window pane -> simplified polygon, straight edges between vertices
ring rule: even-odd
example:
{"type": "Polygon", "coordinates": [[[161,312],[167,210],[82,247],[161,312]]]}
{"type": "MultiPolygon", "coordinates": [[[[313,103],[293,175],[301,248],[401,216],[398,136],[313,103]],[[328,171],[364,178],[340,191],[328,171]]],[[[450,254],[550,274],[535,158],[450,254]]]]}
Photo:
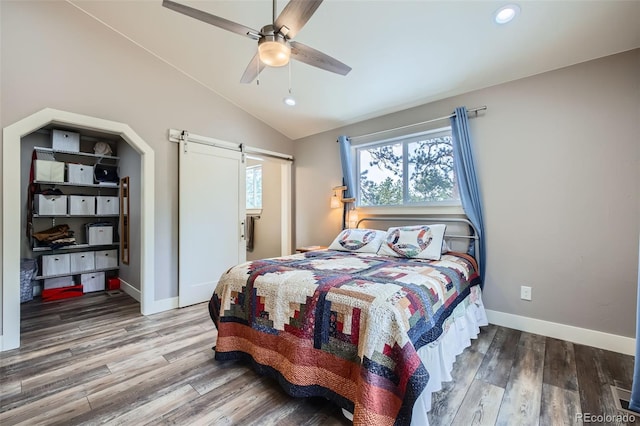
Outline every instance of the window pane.
{"type": "Polygon", "coordinates": [[[257,166],[254,170],[254,204],[256,209],[262,209],[262,166],[257,166]]]}
{"type": "Polygon", "coordinates": [[[253,188],[254,188],[253,179],[253,170],[247,167],[246,172],[246,208],[249,209],[255,208],[253,206],[254,193],[253,188]]]}
{"type": "Polygon", "coordinates": [[[395,143],[393,144],[358,150],[358,156],[360,175],[360,199],[359,201],[361,206],[374,206],[397,205],[402,204],[402,143],[395,143]]]}
{"type": "Polygon", "coordinates": [[[246,209],[262,209],[262,165],[247,167],[246,172],[246,209]]]}
{"type": "Polygon", "coordinates": [[[408,153],[408,203],[424,203],[429,202],[459,200],[458,190],[453,167],[453,151],[451,135],[444,135],[411,142],[407,143],[408,153]]]}
{"type": "Polygon", "coordinates": [[[460,200],[454,168],[452,139],[450,127],[425,133],[409,135],[375,145],[361,146],[357,148],[355,157],[359,175],[358,196],[358,206],[425,206],[442,203],[446,205],[460,205],[460,200]]]}

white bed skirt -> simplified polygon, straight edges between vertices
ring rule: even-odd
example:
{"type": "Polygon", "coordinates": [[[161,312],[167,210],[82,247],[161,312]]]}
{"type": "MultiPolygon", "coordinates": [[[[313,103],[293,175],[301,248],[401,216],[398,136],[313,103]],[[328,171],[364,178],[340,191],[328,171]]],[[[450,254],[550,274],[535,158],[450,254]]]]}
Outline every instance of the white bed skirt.
{"type": "MultiPolygon", "coordinates": [[[[486,314],[482,300],[479,285],[472,288],[471,293],[454,311],[445,327],[445,331],[438,340],[419,349],[418,354],[429,374],[429,380],[426,387],[416,401],[413,408],[411,426],[429,426],[427,413],[431,410],[431,394],[442,389],[442,383],[452,380],[451,373],[456,357],[471,345],[471,339],[476,339],[480,331],[480,326],[488,325],[486,314]]],[[[343,413],[348,419],[353,420],[353,414],[343,408],[343,413]]]]}

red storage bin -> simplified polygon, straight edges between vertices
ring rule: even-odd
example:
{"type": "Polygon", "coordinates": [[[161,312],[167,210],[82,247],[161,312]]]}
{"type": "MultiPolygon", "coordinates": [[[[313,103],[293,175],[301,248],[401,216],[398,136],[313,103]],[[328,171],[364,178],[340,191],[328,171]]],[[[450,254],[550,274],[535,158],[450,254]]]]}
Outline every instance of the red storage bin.
{"type": "Polygon", "coordinates": [[[115,290],[120,289],[120,279],[117,277],[113,278],[108,278],[107,281],[107,290],[115,290]]]}
{"type": "Polygon", "coordinates": [[[46,302],[56,300],[75,297],[82,296],[83,294],[83,285],[76,285],[74,286],[64,287],[48,289],[44,289],[41,294],[42,300],[46,302]]]}

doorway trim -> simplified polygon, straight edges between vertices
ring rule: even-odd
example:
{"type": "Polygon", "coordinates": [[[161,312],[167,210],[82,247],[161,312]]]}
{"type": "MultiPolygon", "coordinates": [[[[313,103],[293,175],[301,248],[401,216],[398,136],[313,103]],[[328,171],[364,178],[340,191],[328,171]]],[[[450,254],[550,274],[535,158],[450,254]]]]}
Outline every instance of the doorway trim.
{"type": "Polygon", "coordinates": [[[292,234],[293,227],[292,218],[292,162],[282,162],[281,165],[281,255],[284,256],[289,255],[293,253],[292,234]]]}
{"type": "Polygon", "coordinates": [[[3,206],[2,225],[2,336],[0,336],[0,351],[18,348],[20,344],[20,262],[21,208],[21,194],[24,188],[20,188],[20,157],[22,137],[50,124],[75,127],[73,128],[97,131],[120,136],[141,155],[141,270],[140,274],[141,314],[146,315],[164,310],[155,306],[154,257],[154,246],[155,167],[154,150],[126,124],[49,108],[45,108],[3,129],[2,162],[3,166],[2,193],[3,206]]]}

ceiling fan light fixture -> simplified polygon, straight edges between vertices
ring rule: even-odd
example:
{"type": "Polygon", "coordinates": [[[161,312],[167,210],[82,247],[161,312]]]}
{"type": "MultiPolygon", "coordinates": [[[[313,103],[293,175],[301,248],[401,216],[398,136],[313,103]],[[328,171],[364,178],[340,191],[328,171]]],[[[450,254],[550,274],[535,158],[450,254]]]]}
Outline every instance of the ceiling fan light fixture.
{"type": "Polygon", "coordinates": [[[258,51],[260,60],[266,65],[274,67],[280,67],[289,63],[291,52],[291,48],[285,39],[281,34],[273,34],[273,32],[269,33],[269,29],[265,31],[266,26],[262,31],[267,33],[259,40],[258,51]]]}
{"type": "Polygon", "coordinates": [[[290,57],[290,47],[285,44],[274,41],[269,41],[259,44],[259,56],[261,61],[268,66],[279,67],[286,65],[289,61],[290,57]]]}
{"type": "Polygon", "coordinates": [[[283,97],[283,101],[287,106],[291,106],[291,107],[296,105],[296,101],[292,96],[288,96],[284,98],[283,97]]]}
{"type": "Polygon", "coordinates": [[[290,0],[277,16],[277,0],[272,0],[273,19],[270,24],[263,26],[260,31],[193,7],[171,0],[162,0],[162,6],[176,12],[233,33],[258,41],[258,51],[250,61],[243,74],[240,83],[246,84],[255,80],[260,73],[266,66],[279,67],[288,64],[291,58],[321,69],[341,75],[346,75],[351,71],[351,67],[315,49],[292,40],[312,16],[323,0],[290,0]]]}

